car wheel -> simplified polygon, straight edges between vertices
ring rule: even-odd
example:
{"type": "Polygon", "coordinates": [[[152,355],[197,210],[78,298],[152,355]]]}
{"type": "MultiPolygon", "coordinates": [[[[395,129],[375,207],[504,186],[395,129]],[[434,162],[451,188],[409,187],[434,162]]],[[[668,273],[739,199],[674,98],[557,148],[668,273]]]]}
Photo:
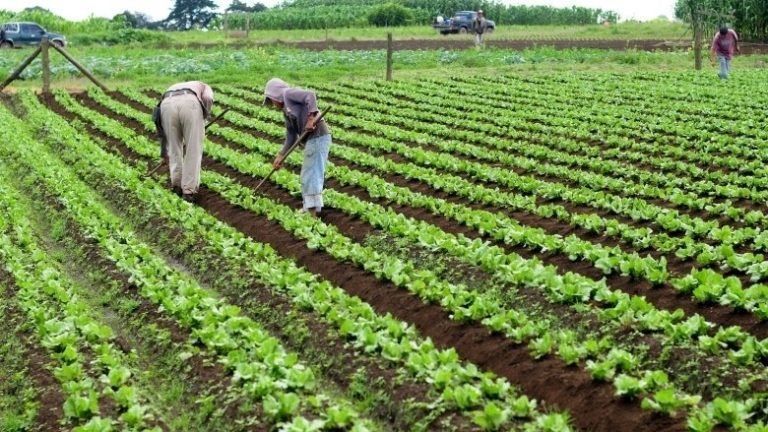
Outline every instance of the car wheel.
{"type": "Polygon", "coordinates": [[[61,48],[65,47],[64,46],[64,43],[60,40],[53,40],[52,43],[57,46],[61,48]]]}
{"type": "Polygon", "coordinates": [[[490,27],[485,31],[488,33],[493,33],[495,29],[494,27],[490,27]]]}
{"type": "Polygon", "coordinates": [[[459,29],[459,33],[462,34],[466,34],[468,31],[466,27],[462,27],[459,29]]]}
{"type": "Polygon", "coordinates": [[[2,41],[4,42],[0,42],[0,49],[4,49],[11,48],[13,47],[12,43],[8,41],[2,41]]]}

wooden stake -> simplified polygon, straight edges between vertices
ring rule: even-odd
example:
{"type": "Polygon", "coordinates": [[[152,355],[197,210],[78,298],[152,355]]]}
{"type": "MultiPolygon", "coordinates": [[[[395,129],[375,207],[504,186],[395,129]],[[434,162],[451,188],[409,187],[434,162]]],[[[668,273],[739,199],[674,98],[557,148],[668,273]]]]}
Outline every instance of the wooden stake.
{"type": "Polygon", "coordinates": [[[72,57],[62,48],[55,44],[50,45],[60,53],[82,73],[87,77],[105,92],[109,92],[109,89],[103,84],[99,81],[84,67],[72,57]]]}
{"type": "Polygon", "coordinates": [[[50,42],[47,36],[42,38],[41,48],[42,60],[42,69],[43,87],[42,91],[45,95],[50,93],[51,75],[50,67],[49,50],[50,42]]]}
{"type": "Polygon", "coordinates": [[[392,65],[393,47],[392,34],[390,31],[387,35],[387,60],[386,80],[391,82],[392,78],[392,65]]]}
{"type": "Polygon", "coordinates": [[[3,82],[0,86],[0,92],[9,84],[17,78],[18,78],[25,68],[39,55],[42,49],[39,46],[16,70],[12,72],[12,74],[7,78],[3,82]]]}
{"type": "Polygon", "coordinates": [[[701,23],[695,23],[694,34],[694,43],[695,65],[695,70],[702,70],[702,61],[703,39],[703,32],[701,23]]]}

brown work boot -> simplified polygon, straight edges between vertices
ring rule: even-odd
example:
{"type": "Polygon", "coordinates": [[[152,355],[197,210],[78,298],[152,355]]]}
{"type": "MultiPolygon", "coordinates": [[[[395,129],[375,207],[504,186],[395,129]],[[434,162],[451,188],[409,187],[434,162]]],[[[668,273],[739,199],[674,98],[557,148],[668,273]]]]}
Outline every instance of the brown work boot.
{"type": "Polygon", "coordinates": [[[182,194],[182,199],[185,201],[192,203],[197,203],[198,199],[197,194],[182,194]]]}

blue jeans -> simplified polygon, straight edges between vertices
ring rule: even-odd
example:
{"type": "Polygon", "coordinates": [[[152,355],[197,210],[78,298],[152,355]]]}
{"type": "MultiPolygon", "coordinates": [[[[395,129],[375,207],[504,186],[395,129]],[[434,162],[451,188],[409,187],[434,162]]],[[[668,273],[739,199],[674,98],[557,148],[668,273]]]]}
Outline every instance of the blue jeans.
{"type": "Polygon", "coordinates": [[[731,60],[726,58],[725,56],[718,56],[720,67],[719,77],[722,79],[728,79],[729,77],[730,70],[731,60]]]}
{"type": "Polygon", "coordinates": [[[304,210],[314,208],[321,209],[323,205],[322,195],[325,171],[330,147],[332,140],[330,133],[322,136],[311,139],[306,142],[304,153],[304,158],[301,170],[300,177],[301,187],[303,199],[303,206],[304,210]]]}

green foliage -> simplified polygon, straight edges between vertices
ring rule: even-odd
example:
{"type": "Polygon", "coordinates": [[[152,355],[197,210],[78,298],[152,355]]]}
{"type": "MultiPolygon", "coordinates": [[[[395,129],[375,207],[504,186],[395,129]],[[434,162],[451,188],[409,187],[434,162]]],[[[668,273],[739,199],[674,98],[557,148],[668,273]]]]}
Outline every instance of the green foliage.
{"type": "Polygon", "coordinates": [[[259,29],[280,29],[284,30],[297,29],[320,29],[329,28],[360,27],[368,25],[366,18],[370,7],[366,6],[341,6],[330,5],[326,6],[319,6],[308,9],[288,7],[282,8],[275,8],[252,15],[252,28],[259,29]]]}
{"type": "Polygon", "coordinates": [[[412,17],[411,11],[403,5],[395,3],[385,3],[371,9],[368,15],[368,22],[372,25],[380,27],[399,26],[405,25],[412,17]]]}
{"type": "Polygon", "coordinates": [[[496,431],[505,423],[506,423],[509,417],[509,410],[501,407],[494,403],[488,403],[482,411],[476,411],[472,412],[472,416],[474,423],[478,425],[483,431],[496,431]]]}
{"type": "Polygon", "coordinates": [[[664,389],[655,393],[652,398],[644,398],[641,404],[643,409],[656,411],[668,414],[674,416],[680,410],[688,407],[697,405],[701,401],[701,396],[697,395],[683,395],[678,393],[673,389],[664,389]]]}
{"type": "Polygon", "coordinates": [[[123,24],[113,22],[106,18],[90,17],[82,21],[69,21],[45,9],[39,8],[27,8],[18,13],[2,10],[0,10],[0,19],[2,22],[13,21],[27,21],[36,22],[48,31],[59,32],[68,37],[74,33],[97,32],[119,29],[123,24]]]}

